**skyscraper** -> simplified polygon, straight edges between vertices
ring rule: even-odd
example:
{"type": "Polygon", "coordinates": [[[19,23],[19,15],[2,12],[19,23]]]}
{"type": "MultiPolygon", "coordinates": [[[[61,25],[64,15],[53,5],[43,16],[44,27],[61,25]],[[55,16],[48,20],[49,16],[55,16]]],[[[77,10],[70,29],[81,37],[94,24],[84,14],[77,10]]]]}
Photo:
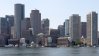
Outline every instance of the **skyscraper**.
{"type": "Polygon", "coordinates": [[[0,19],[0,34],[7,35],[8,33],[8,29],[7,31],[8,26],[7,28],[8,24],[7,19],[2,17],[0,19]]]}
{"type": "Polygon", "coordinates": [[[14,16],[12,15],[8,15],[4,16],[6,17],[8,23],[7,24],[7,31],[9,35],[9,37],[13,37],[11,35],[11,27],[15,26],[14,25],[14,16]]]}
{"type": "Polygon", "coordinates": [[[15,18],[14,16],[15,20],[15,37],[17,38],[21,38],[21,31],[22,27],[21,29],[22,23],[21,21],[24,19],[24,5],[22,4],[15,4],[15,16],[14,14],[15,18]]]}
{"type": "Polygon", "coordinates": [[[98,32],[98,14],[96,12],[92,12],[88,14],[87,17],[87,44],[93,46],[93,45],[97,45],[98,43],[98,38],[97,40],[98,36],[97,38],[98,34],[97,36],[98,32]]]}
{"type": "Polygon", "coordinates": [[[74,15],[70,16],[69,23],[69,30],[70,34],[69,32],[71,39],[72,37],[72,41],[78,41],[80,39],[81,35],[81,24],[80,20],[81,20],[79,15],[77,14],[72,14],[74,15]]]}
{"type": "Polygon", "coordinates": [[[48,19],[43,19],[41,23],[42,29],[42,31],[45,35],[49,35],[49,19],[47,18],[48,19]]]}
{"type": "Polygon", "coordinates": [[[38,35],[36,34],[41,33],[41,12],[40,14],[39,10],[32,10],[30,16],[31,23],[32,33],[34,35],[38,35]]]}
{"type": "Polygon", "coordinates": [[[31,28],[30,18],[25,18],[26,24],[26,29],[27,31],[30,27],[31,28]]]}
{"type": "Polygon", "coordinates": [[[7,15],[4,17],[6,17],[8,22],[10,26],[14,26],[14,16],[12,15],[7,15]]]}
{"type": "Polygon", "coordinates": [[[65,33],[65,29],[64,25],[59,25],[58,28],[59,33],[60,37],[64,37],[65,33]]]}
{"type": "Polygon", "coordinates": [[[9,44],[7,43],[9,38],[10,38],[9,35],[8,27],[8,23],[7,18],[5,18],[1,17],[0,20],[0,41],[1,43],[0,44],[4,44],[2,45],[9,44]]]}
{"type": "Polygon", "coordinates": [[[65,36],[69,36],[69,19],[66,19],[65,22],[65,36]]]}
{"type": "Polygon", "coordinates": [[[85,39],[87,34],[85,33],[87,32],[86,29],[87,29],[86,22],[81,22],[81,38],[83,36],[85,39]]]}

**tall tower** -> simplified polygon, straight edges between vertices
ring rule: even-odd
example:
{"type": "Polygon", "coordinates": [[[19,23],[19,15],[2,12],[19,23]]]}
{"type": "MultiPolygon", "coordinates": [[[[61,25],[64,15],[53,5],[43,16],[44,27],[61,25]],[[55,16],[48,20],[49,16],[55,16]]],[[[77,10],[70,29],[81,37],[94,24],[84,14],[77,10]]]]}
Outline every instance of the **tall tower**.
{"type": "Polygon", "coordinates": [[[14,25],[14,16],[12,15],[6,15],[5,18],[6,18],[8,23],[7,24],[7,31],[8,29],[7,33],[8,33],[10,38],[12,38],[11,31],[11,29],[14,25]]]}
{"type": "Polygon", "coordinates": [[[70,16],[69,23],[69,30],[70,34],[69,32],[71,39],[72,37],[72,41],[78,41],[80,39],[81,35],[81,21],[80,23],[81,20],[79,15],[77,14],[72,14],[74,15],[70,16]]]}
{"type": "Polygon", "coordinates": [[[7,35],[8,33],[8,29],[7,31],[8,26],[7,28],[8,24],[7,19],[2,17],[0,17],[0,34],[1,34],[7,35]]]}
{"type": "Polygon", "coordinates": [[[31,23],[32,33],[34,35],[38,35],[36,34],[41,33],[41,12],[40,14],[39,10],[32,10],[30,16],[31,23]]]}
{"type": "Polygon", "coordinates": [[[15,12],[14,16],[16,17],[14,17],[15,21],[15,37],[17,38],[21,38],[21,24],[22,26],[21,22],[24,18],[24,5],[22,4],[15,4],[14,8],[15,6],[14,10],[15,9],[14,13],[15,12]]]}
{"type": "Polygon", "coordinates": [[[69,36],[69,19],[66,19],[65,22],[65,36],[69,36]]]}
{"type": "Polygon", "coordinates": [[[88,23],[84,22],[81,22],[81,37],[84,36],[82,37],[86,38],[86,34],[87,30],[86,32],[87,27],[86,24],[88,23]]]}
{"type": "Polygon", "coordinates": [[[41,23],[42,27],[42,31],[45,35],[49,35],[49,19],[47,18],[45,19],[43,19],[41,23]]]}
{"type": "Polygon", "coordinates": [[[58,28],[59,33],[60,37],[64,37],[65,35],[65,29],[64,25],[59,25],[58,28]]]}
{"type": "Polygon", "coordinates": [[[97,45],[98,43],[98,38],[97,40],[98,36],[97,38],[98,30],[98,14],[96,12],[92,12],[88,14],[87,17],[87,44],[93,46],[93,45],[97,45]]]}

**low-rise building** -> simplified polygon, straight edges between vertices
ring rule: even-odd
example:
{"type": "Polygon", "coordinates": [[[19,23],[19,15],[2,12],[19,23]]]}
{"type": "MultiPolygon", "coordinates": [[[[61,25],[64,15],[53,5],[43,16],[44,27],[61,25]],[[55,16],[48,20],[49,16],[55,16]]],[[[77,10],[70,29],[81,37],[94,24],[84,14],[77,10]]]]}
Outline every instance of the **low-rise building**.
{"type": "Polygon", "coordinates": [[[58,38],[57,39],[57,47],[68,47],[69,45],[69,41],[67,37],[60,37],[58,38]]]}

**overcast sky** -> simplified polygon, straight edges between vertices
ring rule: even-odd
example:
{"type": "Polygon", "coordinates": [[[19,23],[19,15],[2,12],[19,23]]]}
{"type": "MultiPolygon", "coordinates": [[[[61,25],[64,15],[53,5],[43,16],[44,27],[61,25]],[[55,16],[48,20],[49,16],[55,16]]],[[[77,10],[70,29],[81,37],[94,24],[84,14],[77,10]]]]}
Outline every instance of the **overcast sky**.
{"type": "Polygon", "coordinates": [[[37,9],[40,10],[40,11],[42,15],[42,19],[45,18],[49,18],[50,22],[50,28],[57,28],[57,26],[63,24],[63,21],[64,23],[65,19],[68,19],[70,15],[71,16],[73,14],[79,14],[81,17],[81,21],[86,21],[86,14],[87,14],[92,11],[97,11],[95,12],[99,13],[99,0],[0,0],[0,17],[4,17],[6,15],[13,15],[14,13],[14,4],[19,3],[21,3],[25,5],[25,17],[30,17],[30,14],[31,10],[37,9]]]}

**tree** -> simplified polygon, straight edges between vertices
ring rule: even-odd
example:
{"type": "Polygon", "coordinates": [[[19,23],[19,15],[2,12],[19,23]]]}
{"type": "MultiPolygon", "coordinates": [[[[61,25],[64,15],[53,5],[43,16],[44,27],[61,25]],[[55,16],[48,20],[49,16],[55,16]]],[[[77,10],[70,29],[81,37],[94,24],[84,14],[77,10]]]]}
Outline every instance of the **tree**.
{"type": "Polygon", "coordinates": [[[75,45],[82,45],[83,44],[79,39],[75,41],[75,45]]]}

